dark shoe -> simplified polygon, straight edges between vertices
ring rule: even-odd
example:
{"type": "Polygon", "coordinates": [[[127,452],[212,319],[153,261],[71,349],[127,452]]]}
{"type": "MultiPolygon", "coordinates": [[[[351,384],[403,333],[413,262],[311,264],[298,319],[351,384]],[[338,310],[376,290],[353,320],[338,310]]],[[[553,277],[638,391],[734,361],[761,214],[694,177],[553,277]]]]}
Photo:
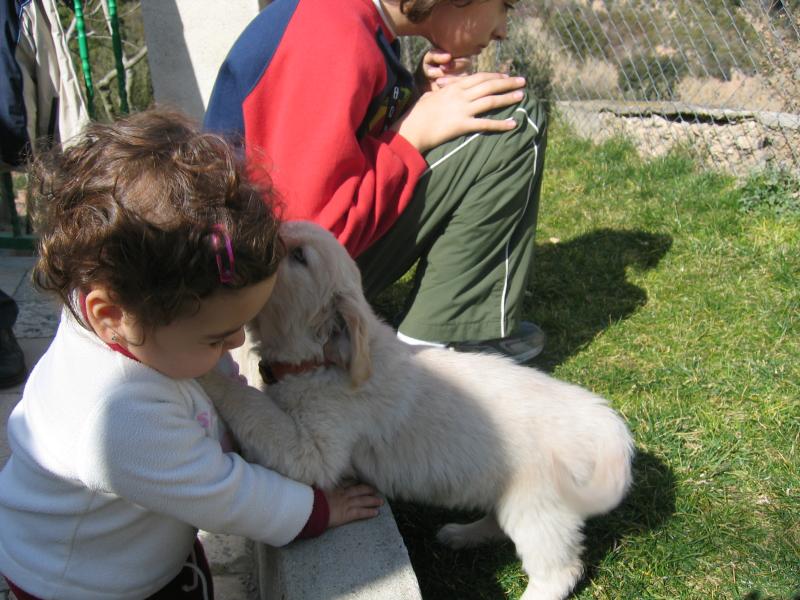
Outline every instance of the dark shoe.
{"type": "Polygon", "coordinates": [[[523,321],[515,332],[508,337],[476,342],[460,342],[452,343],[448,346],[455,351],[477,353],[481,352],[499,354],[511,358],[514,362],[521,364],[529,361],[542,352],[545,342],[545,335],[541,328],[531,322],[523,321]]]}
{"type": "Polygon", "coordinates": [[[27,375],[24,360],[23,352],[16,339],[11,329],[0,329],[0,389],[16,386],[24,381],[27,375]]]}

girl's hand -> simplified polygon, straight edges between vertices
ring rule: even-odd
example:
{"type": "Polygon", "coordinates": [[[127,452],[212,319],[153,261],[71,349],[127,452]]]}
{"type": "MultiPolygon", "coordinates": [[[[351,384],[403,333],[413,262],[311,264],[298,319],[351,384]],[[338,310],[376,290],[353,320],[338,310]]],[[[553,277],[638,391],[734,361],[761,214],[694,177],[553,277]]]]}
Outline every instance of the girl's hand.
{"type": "Polygon", "coordinates": [[[358,484],[347,487],[337,487],[330,490],[323,490],[329,507],[329,518],[328,529],[354,521],[372,518],[378,515],[378,509],[383,503],[383,499],[377,496],[377,491],[369,485],[358,484]]]}
{"type": "Polygon", "coordinates": [[[412,107],[391,128],[401,135],[421,152],[425,151],[466,133],[493,131],[497,132],[508,131],[517,127],[512,119],[504,120],[477,117],[488,111],[518,103],[524,96],[524,78],[495,73],[478,73],[458,78],[448,85],[422,95],[412,107]]]}
{"type": "Polygon", "coordinates": [[[470,57],[461,57],[454,59],[450,53],[434,47],[423,56],[416,73],[416,83],[421,93],[438,90],[459,78],[468,75],[472,67],[472,61],[470,57]]]}

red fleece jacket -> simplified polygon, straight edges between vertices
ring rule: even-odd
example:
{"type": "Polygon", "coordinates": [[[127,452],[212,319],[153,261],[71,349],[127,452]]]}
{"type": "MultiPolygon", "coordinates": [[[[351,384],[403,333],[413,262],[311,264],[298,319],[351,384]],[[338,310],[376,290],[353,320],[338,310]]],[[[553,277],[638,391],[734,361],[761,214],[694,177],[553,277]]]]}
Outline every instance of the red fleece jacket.
{"type": "Polygon", "coordinates": [[[205,128],[240,137],[250,161],[265,166],[286,206],[284,218],[312,220],[329,229],[356,257],[387,231],[410,202],[416,182],[427,166],[419,152],[407,141],[387,128],[400,115],[411,97],[412,78],[398,62],[393,38],[371,0],[276,0],[266,7],[239,37],[220,71],[205,119],[205,128]]]}

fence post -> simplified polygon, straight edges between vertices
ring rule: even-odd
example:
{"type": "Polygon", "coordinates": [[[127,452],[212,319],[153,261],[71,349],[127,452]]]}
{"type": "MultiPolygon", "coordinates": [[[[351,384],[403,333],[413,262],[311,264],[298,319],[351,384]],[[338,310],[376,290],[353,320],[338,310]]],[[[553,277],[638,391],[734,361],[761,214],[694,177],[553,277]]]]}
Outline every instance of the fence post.
{"type": "Polygon", "coordinates": [[[157,102],[175,106],[196,120],[201,122],[219,69],[231,47],[242,31],[258,13],[263,0],[242,0],[222,2],[218,0],[147,0],[141,4],[154,97],[157,102]],[[224,18],[216,19],[209,16],[219,12],[224,3],[224,18]]]}
{"type": "Polygon", "coordinates": [[[126,76],[122,53],[121,41],[119,31],[119,25],[116,0],[107,0],[112,37],[112,42],[117,73],[118,90],[120,101],[120,109],[123,114],[128,114],[129,110],[126,86],[126,76]]]}
{"type": "Polygon", "coordinates": [[[84,15],[81,0],[74,0],[73,4],[75,13],[79,52],[87,95],[87,105],[90,118],[95,119],[94,96],[94,90],[90,65],[89,60],[89,54],[86,36],[84,15]]]}

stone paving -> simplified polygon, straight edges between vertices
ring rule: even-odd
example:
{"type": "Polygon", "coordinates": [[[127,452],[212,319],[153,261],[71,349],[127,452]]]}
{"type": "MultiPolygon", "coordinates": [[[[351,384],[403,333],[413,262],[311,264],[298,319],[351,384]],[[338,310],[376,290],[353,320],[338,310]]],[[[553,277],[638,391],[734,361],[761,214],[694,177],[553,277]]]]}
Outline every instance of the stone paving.
{"type": "MultiPolygon", "coordinates": [[[[26,362],[29,369],[34,365],[46,350],[55,333],[58,324],[59,308],[54,302],[37,292],[30,283],[30,271],[35,261],[35,257],[15,255],[12,251],[0,250],[0,288],[16,300],[20,310],[14,331],[25,354],[26,362]]],[[[215,597],[221,600],[254,600],[257,596],[253,545],[250,541],[240,537],[200,532],[214,577],[215,597]]],[[[21,398],[23,385],[0,390],[0,465],[4,465],[10,454],[5,433],[5,426],[12,409],[21,398]]],[[[4,580],[0,576],[0,600],[14,599],[4,580]]]]}

